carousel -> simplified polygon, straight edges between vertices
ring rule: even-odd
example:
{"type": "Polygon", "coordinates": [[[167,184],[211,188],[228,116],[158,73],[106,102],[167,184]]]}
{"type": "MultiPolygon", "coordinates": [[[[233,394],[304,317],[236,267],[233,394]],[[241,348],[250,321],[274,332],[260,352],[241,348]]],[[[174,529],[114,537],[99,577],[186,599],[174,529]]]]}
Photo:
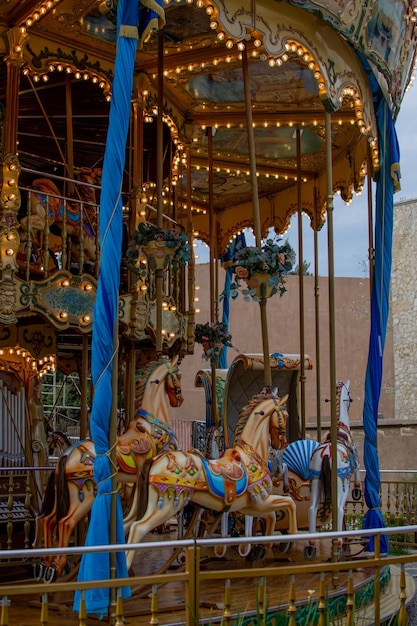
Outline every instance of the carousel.
{"type": "MultiPolygon", "coordinates": [[[[12,0],[2,3],[0,22],[0,321],[0,461],[2,493],[9,496],[1,532],[12,549],[11,526],[18,521],[21,546],[54,545],[136,543],[174,517],[181,517],[182,532],[226,535],[236,511],[245,536],[255,533],[254,518],[264,534],[316,529],[317,507],[331,527],[341,529],[350,478],[355,481],[352,499],[360,499],[357,452],[349,428],[349,382],[338,382],[336,365],[333,218],[335,193],[348,205],[355,194],[365,191],[368,197],[371,294],[370,336],[363,417],[366,446],[362,465],[367,471],[365,528],[381,528],[378,461],[375,440],[390,282],[393,194],[399,189],[400,169],[395,120],[412,76],[415,54],[417,10],[416,0],[297,0],[236,3],[232,0],[105,0],[12,0]],[[305,384],[313,367],[320,371],[320,337],[314,358],[305,353],[304,273],[299,272],[299,354],[287,354],[284,337],[278,353],[270,350],[267,309],[273,298],[285,297],[285,275],[303,260],[303,216],[308,216],[314,235],[316,273],[320,229],[327,223],[329,308],[320,312],[317,281],[316,322],[323,313],[329,318],[331,431],[318,443],[306,439],[305,384]],[[182,406],[181,362],[194,352],[196,343],[202,343],[209,367],[196,373],[196,385],[204,387],[208,404],[203,420],[211,450],[179,450],[170,408],[182,406]],[[69,444],[62,433],[58,463],[50,464],[51,433],[44,422],[42,377],[53,370],[80,375],[79,442],[69,444]],[[240,294],[242,311],[248,299],[259,303],[261,330],[258,355],[241,354],[231,364],[227,361],[229,304],[240,294]],[[210,320],[196,325],[194,241],[209,245],[210,320]],[[319,484],[324,478],[324,458],[330,473],[332,501],[320,505],[319,484]],[[283,240],[292,216],[298,215],[298,249],[294,251],[283,240]],[[186,524],[179,514],[192,503],[201,517],[186,524]],[[242,232],[252,228],[255,244],[247,246],[242,232]],[[87,533],[73,534],[88,515],[87,533]],[[227,272],[224,286],[218,278],[221,264],[227,272]],[[117,412],[125,414],[124,428],[118,428],[117,412]],[[138,517],[139,500],[144,502],[144,517],[138,517]],[[209,511],[203,525],[200,508],[209,511]]],[[[99,569],[122,579],[135,569],[135,551],[84,555],[75,569],[80,581],[95,579],[99,569]]],[[[35,579],[49,583],[69,578],[66,556],[35,562],[35,579]]],[[[103,615],[110,601],[108,588],[99,599],[76,593],[73,610],[103,615]]],[[[302,563],[315,557],[316,546],[309,541],[297,554],[302,563]]],[[[332,540],[329,550],[332,560],[339,559],[343,542],[332,540]]],[[[318,386],[317,432],[321,433],[318,386]]],[[[120,596],[129,600],[126,586],[120,596]]]]}

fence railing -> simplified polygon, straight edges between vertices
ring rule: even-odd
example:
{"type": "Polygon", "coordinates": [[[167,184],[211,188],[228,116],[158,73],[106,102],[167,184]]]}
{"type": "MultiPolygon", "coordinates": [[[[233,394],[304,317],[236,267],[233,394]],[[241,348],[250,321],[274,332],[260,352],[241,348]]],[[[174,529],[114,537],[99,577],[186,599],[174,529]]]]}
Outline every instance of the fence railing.
{"type": "MultiPolygon", "coordinates": [[[[251,542],[254,538],[200,539],[89,547],[74,547],[70,550],[75,556],[89,552],[120,552],[128,549],[137,551],[140,563],[142,551],[150,551],[182,549],[184,553],[184,567],[168,573],[150,574],[120,579],[60,582],[49,585],[43,583],[21,584],[0,584],[1,610],[0,623],[4,626],[21,626],[21,622],[13,620],[14,608],[26,602],[29,596],[42,598],[38,612],[32,623],[59,624],[57,617],[48,622],[48,595],[81,590],[79,626],[86,624],[85,594],[88,589],[109,588],[109,623],[117,625],[124,624],[126,605],[121,599],[121,589],[125,587],[144,589],[149,599],[149,611],[134,624],[160,624],[159,600],[168,593],[167,587],[176,586],[177,601],[181,611],[169,623],[193,625],[205,623],[238,624],[244,626],[259,624],[346,624],[381,624],[395,616],[397,626],[407,625],[406,605],[415,589],[406,584],[405,564],[417,562],[417,554],[394,556],[380,554],[380,534],[416,533],[417,526],[364,531],[349,531],[342,535],[349,541],[358,541],[369,536],[374,536],[374,552],[360,559],[295,564],[291,562],[248,567],[204,568],[203,551],[221,545],[230,547],[251,542]],[[219,610],[204,613],[205,593],[213,580],[222,582],[216,604],[219,610]],[[394,579],[397,592],[387,614],[381,602],[387,595],[387,587],[394,579]],[[319,583],[307,599],[299,579],[307,576],[319,583]],[[246,593],[244,607],[241,602],[241,583],[248,580],[252,582],[251,597],[246,593]],[[368,572],[365,590],[355,582],[355,572],[368,572]],[[280,588],[279,599],[271,592],[280,588]],[[367,603],[362,599],[365,592],[367,603]]],[[[290,542],[294,545],[306,543],[307,537],[304,533],[290,536],[256,537],[256,544],[290,542]]],[[[0,551],[0,561],[20,561],[29,555],[26,550],[0,551]]],[[[327,533],[308,534],[308,539],[331,543],[338,540],[338,533],[327,533]]],[[[67,548],[32,550],[35,558],[69,553],[67,548]]]]}
{"type": "MultiPolygon", "coordinates": [[[[133,587],[146,585],[152,599],[149,610],[150,619],[136,624],[158,624],[158,606],[161,585],[182,585],[180,593],[185,603],[179,623],[193,624],[219,621],[223,624],[261,624],[259,616],[274,610],[278,616],[275,623],[279,625],[284,614],[287,624],[306,624],[306,616],[318,618],[322,604],[337,622],[334,605],[341,605],[329,592],[335,586],[343,589],[344,621],[348,605],[361,617],[360,624],[381,623],[375,620],[384,609],[373,607],[375,614],[370,617],[361,604],[361,594],[370,595],[380,604],[381,584],[385,585],[394,577],[398,578],[396,604],[390,609],[401,617],[406,603],[414,592],[406,583],[404,565],[417,562],[417,525],[408,522],[415,520],[415,505],[416,481],[407,479],[415,472],[391,474],[398,476],[398,480],[390,479],[381,481],[381,508],[388,526],[381,531],[365,531],[360,528],[366,508],[363,500],[359,503],[349,500],[346,511],[346,525],[348,530],[343,535],[347,543],[357,547],[343,556],[343,562],[334,562],[330,559],[332,542],[337,535],[326,530],[314,535],[302,533],[292,536],[273,536],[274,557],[257,566],[255,561],[242,567],[233,562],[233,568],[223,569],[219,559],[213,571],[202,567],[211,546],[224,544],[232,548],[252,540],[242,537],[229,539],[157,541],[133,546],[138,553],[138,558],[150,558],[140,556],[143,550],[167,551],[182,547],[183,553],[179,563],[185,562],[185,570],[160,574],[154,573],[132,577],[125,581],[79,583],[74,581],[58,582],[48,585],[34,582],[31,573],[33,565],[46,555],[63,554],[70,555],[70,560],[87,551],[123,551],[127,546],[88,548],[81,547],[37,549],[32,548],[36,515],[39,510],[39,492],[53,468],[10,468],[1,469],[0,512],[0,572],[9,572],[11,567],[24,566],[30,573],[25,583],[1,584],[1,580],[11,581],[8,574],[0,576],[0,595],[3,600],[0,626],[16,625],[24,622],[13,621],[13,599],[21,603],[25,595],[42,595],[43,615],[47,614],[48,592],[83,590],[102,586],[114,589],[113,624],[122,624],[123,607],[117,590],[126,583],[133,587]],[[284,560],[279,545],[291,542],[294,546],[289,554],[301,553],[302,547],[315,537],[325,546],[325,562],[308,563],[298,556],[284,560]],[[369,572],[370,588],[365,585],[365,591],[354,590],[356,573],[362,569],[369,572]],[[400,550],[390,550],[390,555],[380,555],[378,538],[381,533],[390,536],[390,548],[400,546],[400,550]],[[314,586],[318,596],[305,597],[297,590],[305,588],[310,577],[320,577],[314,586]],[[203,600],[212,581],[224,580],[221,595],[214,601],[212,596],[220,591],[211,589],[211,599],[203,600]],[[368,535],[376,535],[375,554],[365,554],[363,546],[368,535]],[[239,588],[241,579],[253,581],[253,598],[239,588]],[[279,598],[270,591],[277,586],[282,591],[279,598]],[[201,609],[202,606],[222,606],[221,610],[201,609]],[[324,595],[324,601],[320,602],[320,593],[324,595]],[[300,576],[308,577],[300,582],[300,576]],[[280,565],[274,565],[274,558],[280,565]]],[[[256,545],[271,542],[272,538],[256,537],[256,545]]],[[[79,625],[85,624],[82,611],[79,617],[79,625]]]]}
{"type": "MultiPolygon", "coordinates": [[[[16,526],[21,536],[22,530],[20,522],[24,522],[24,538],[25,546],[29,547],[31,528],[36,516],[39,512],[43,491],[50,473],[56,467],[30,467],[0,467],[0,532],[2,524],[7,524],[7,546],[3,542],[2,548],[12,549],[22,546],[14,540],[16,526]]],[[[417,523],[417,480],[411,479],[417,475],[417,471],[411,471],[407,472],[383,471],[382,475],[398,476],[398,478],[386,480],[382,477],[380,490],[381,508],[387,527],[413,525],[417,523]]],[[[348,498],[346,505],[345,521],[347,530],[360,530],[362,526],[362,521],[367,509],[363,494],[362,499],[358,501],[348,498]]],[[[404,544],[410,548],[417,547],[417,535],[401,531],[393,541],[404,544]]],[[[324,530],[331,530],[331,527],[323,527],[324,530]]],[[[362,495],[364,490],[362,484],[362,495]]]]}

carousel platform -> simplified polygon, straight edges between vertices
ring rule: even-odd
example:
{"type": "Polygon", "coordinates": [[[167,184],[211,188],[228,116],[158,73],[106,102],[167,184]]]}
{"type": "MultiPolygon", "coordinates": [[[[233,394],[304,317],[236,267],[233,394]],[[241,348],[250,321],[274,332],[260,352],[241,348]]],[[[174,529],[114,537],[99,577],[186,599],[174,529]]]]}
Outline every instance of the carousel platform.
{"type": "MultiPolygon", "coordinates": [[[[270,614],[285,614],[288,607],[291,579],[284,566],[306,564],[301,544],[292,546],[289,552],[284,555],[275,547],[269,549],[262,560],[253,562],[240,556],[235,548],[229,548],[223,558],[214,558],[212,550],[204,549],[201,556],[200,566],[202,571],[218,571],[220,576],[200,584],[200,623],[213,624],[221,622],[224,615],[225,583],[221,570],[242,569],[242,577],[230,582],[231,599],[230,608],[232,617],[230,623],[239,618],[239,623],[256,624],[250,620],[250,616],[256,615],[259,595],[259,578],[250,577],[249,572],[252,567],[275,567],[282,563],[282,575],[267,579],[262,592],[266,611],[270,614]]],[[[124,623],[139,626],[155,623],[168,626],[185,624],[185,612],[186,604],[184,583],[174,582],[158,587],[157,621],[151,621],[152,611],[151,586],[141,589],[132,587],[132,597],[124,603],[124,623]]],[[[10,607],[8,626],[30,626],[41,623],[57,626],[77,626],[81,623],[77,614],[72,611],[73,593],[54,593],[52,584],[48,599],[48,622],[40,621],[41,609],[40,599],[23,592],[18,598],[14,598],[10,607]]],[[[361,606],[355,610],[355,623],[360,623],[364,626],[374,624],[373,583],[373,569],[361,567],[353,570],[353,582],[355,598],[359,597],[361,606]]],[[[390,566],[388,575],[381,573],[381,591],[380,614],[382,623],[398,612],[400,605],[400,569],[395,566],[390,566]]],[[[306,573],[297,574],[295,581],[295,601],[298,607],[299,616],[308,614],[308,605],[319,600],[320,573],[309,573],[306,567],[306,573]]],[[[164,548],[164,539],[172,539],[172,533],[164,533],[161,537],[161,550],[146,550],[133,563],[134,573],[139,576],[151,575],[159,571],[172,554],[172,548],[164,548]]],[[[329,573],[325,575],[326,598],[329,604],[336,604],[347,593],[348,568],[341,572],[336,583],[329,573]]],[[[316,563],[328,561],[330,552],[330,542],[319,542],[316,563]]],[[[416,591],[414,577],[406,573],[406,590],[407,602],[411,601],[416,591]]],[[[97,616],[88,615],[85,624],[90,625],[108,622],[106,617],[100,622],[97,616]]],[[[167,573],[181,569],[181,559],[173,562],[167,573]]],[[[345,624],[345,617],[333,617],[332,624],[345,624]]],[[[155,533],[148,539],[155,542],[155,533]]],[[[307,623],[304,618],[296,623],[307,623]]]]}

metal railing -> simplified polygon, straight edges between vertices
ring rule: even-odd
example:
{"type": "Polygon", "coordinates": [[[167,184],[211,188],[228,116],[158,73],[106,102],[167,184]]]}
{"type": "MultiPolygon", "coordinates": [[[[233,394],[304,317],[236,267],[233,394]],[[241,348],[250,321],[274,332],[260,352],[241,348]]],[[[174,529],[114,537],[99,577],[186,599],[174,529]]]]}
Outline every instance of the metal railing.
{"type": "MultiPolygon", "coordinates": [[[[406,521],[415,520],[415,504],[416,480],[389,480],[381,481],[381,508],[388,526],[381,531],[361,531],[362,518],[366,510],[364,502],[349,501],[346,511],[347,532],[342,534],[346,542],[356,542],[359,551],[357,556],[344,555],[342,562],[308,563],[298,557],[298,564],[291,563],[277,566],[256,566],[222,570],[216,565],[214,572],[206,571],[201,567],[201,553],[213,546],[223,544],[232,547],[252,541],[243,537],[231,539],[190,540],[154,542],[132,546],[140,553],[150,549],[167,550],[181,547],[184,551],[185,571],[132,577],[123,583],[133,586],[148,584],[152,594],[150,613],[157,615],[160,585],[182,583],[186,607],[181,623],[189,624],[202,623],[206,620],[228,624],[236,623],[237,606],[232,601],[233,583],[241,577],[253,579],[258,592],[250,600],[251,606],[268,613],[272,607],[280,615],[294,616],[293,624],[301,623],[310,609],[317,616],[320,596],[316,604],[296,595],[299,574],[325,577],[320,582],[326,600],[323,605],[332,612],[325,586],[335,577],[346,576],[346,572],[377,568],[371,575],[373,594],[377,602],[380,592],[378,585],[383,571],[389,566],[400,567],[401,575],[405,577],[404,564],[417,562],[417,525],[406,521]],[[225,605],[221,615],[201,615],[199,609],[201,592],[212,579],[224,579],[224,588],[219,602],[225,605]],[[267,607],[265,598],[274,579],[283,575],[294,578],[292,584],[288,583],[288,595],[279,601],[270,597],[271,604],[267,607]],[[378,538],[381,533],[390,536],[390,546],[396,546],[399,553],[407,550],[408,554],[379,555],[378,538]],[[376,535],[375,554],[363,556],[361,542],[368,535],[376,535]],[[201,622],[194,621],[198,615],[201,622]]],[[[127,546],[89,548],[81,547],[37,549],[32,548],[34,521],[37,509],[33,506],[38,499],[36,492],[45,482],[53,467],[2,468],[3,488],[0,492],[0,505],[4,514],[0,520],[2,539],[0,554],[0,572],[8,571],[11,566],[24,565],[31,569],[37,559],[56,554],[70,555],[70,559],[89,551],[123,551],[127,546]]],[[[59,582],[48,585],[35,583],[31,576],[30,584],[17,582],[12,585],[0,585],[0,596],[4,599],[0,624],[6,626],[19,623],[8,619],[8,599],[28,594],[47,594],[52,591],[95,588],[95,585],[119,589],[124,581],[88,583],[59,582]]],[[[305,545],[315,537],[321,542],[330,542],[326,556],[331,556],[331,541],[338,534],[325,531],[314,535],[303,533],[292,536],[273,536],[274,547],[291,542],[296,546],[305,545]]],[[[410,598],[410,591],[399,584],[396,612],[400,612],[410,598]]],[[[358,592],[350,593],[348,587],[353,584],[354,575],[352,581],[344,580],[346,602],[355,602],[358,592]]],[[[113,608],[115,624],[117,624],[116,613],[123,613],[121,601],[118,597],[113,608]]],[[[259,619],[246,608],[239,620],[259,619]]],[[[272,538],[256,537],[256,545],[271,542],[272,538]]],[[[372,615],[371,621],[362,620],[360,624],[377,623],[372,615]]],[[[264,623],[246,620],[245,624],[264,623]]],[[[415,475],[415,472],[402,473],[406,476],[415,475]]],[[[49,603],[47,595],[43,595],[45,604],[49,603]]],[[[155,620],[140,623],[157,623],[155,620]]],[[[85,623],[80,616],[80,626],[85,623]]]]}
{"type": "MultiPolygon", "coordinates": [[[[145,550],[176,549],[181,548],[185,554],[183,570],[114,580],[94,580],[83,582],[74,581],[61,583],[0,584],[0,594],[2,607],[0,619],[1,626],[21,626],[20,622],[11,620],[11,606],[27,601],[27,596],[42,597],[39,620],[32,623],[56,624],[47,618],[48,594],[81,590],[81,600],[78,618],[79,626],[86,624],[85,592],[89,589],[107,588],[114,591],[109,594],[109,622],[117,626],[123,623],[125,611],[120,592],[123,587],[146,587],[151,597],[149,612],[139,624],[158,624],[160,615],[158,607],[162,587],[180,583],[184,589],[181,615],[170,623],[192,625],[206,623],[237,624],[241,626],[250,624],[285,623],[290,625],[324,623],[326,619],[335,624],[381,624],[395,614],[397,626],[405,626],[407,622],[406,604],[409,599],[404,564],[417,562],[417,553],[399,556],[382,555],[380,551],[380,534],[389,535],[400,532],[417,533],[417,525],[401,528],[347,532],[342,535],[347,540],[361,540],[370,536],[374,537],[374,552],[358,559],[295,564],[291,563],[263,566],[205,569],[201,565],[202,551],[221,545],[229,547],[254,542],[254,538],[200,539],[89,547],[72,547],[71,552],[74,556],[90,552],[117,552],[134,549],[139,554],[145,550]],[[202,615],[201,605],[204,601],[204,590],[212,580],[223,581],[223,590],[219,598],[220,614],[202,615]],[[398,568],[398,594],[387,614],[382,613],[381,601],[393,568],[398,568]],[[247,606],[243,611],[234,600],[235,582],[244,579],[253,581],[253,598],[247,598],[247,606]],[[355,571],[368,571],[367,586],[372,585],[371,602],[367,609],[359,598],[361,589],[353,584],[355,571]],[[319,589],[306,601],[297,582],[298,577],[307,575],[319,577],[319,589]],[[286,598],[281,595],[281,603],[274,606],[271,591],[277,584],[282,586],[283,576],[288,581],[286,598]],[[338,602],[332,606],[332,590],[337,589],[338,602]]],[[[336,542],[340,533],[321,533],[266,537],[256,537],[256,544],[290,542],[294,545],[312,540],[336,542]]],[[[28,556],[27,550],[0,551],[0,560],[10,563],[28,556]]],[[[37,558],[68,553],[68,548],[32,550],[30,555],[37,558]]]]}

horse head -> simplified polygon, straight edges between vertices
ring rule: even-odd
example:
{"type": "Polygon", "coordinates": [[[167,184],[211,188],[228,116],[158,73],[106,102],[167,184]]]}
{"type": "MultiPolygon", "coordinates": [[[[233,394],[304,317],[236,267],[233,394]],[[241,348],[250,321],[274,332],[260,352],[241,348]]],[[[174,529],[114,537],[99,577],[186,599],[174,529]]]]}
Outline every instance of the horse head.
{"type": "Polygon", "coordinates": [[[286,419],[288,416],[285,406],[288,396],[280,398],[274,393],[264,389],[260,393],[255,395],[242,410],[239,416],[235,431],[235,442],[239,445],[240,441],[250,444],[265,461],[268,457],[268,449],[270,440],[273,447],[278,448],[279,437],[285,429],[286,419]]]}
{"type": "Polygon", "coordinates": [[[338,381],[336,386],[337,414],[338,421],[342,424],[347,428],[350,429],[349,411],[351,402],[353,401],[349,390],[350,386],[350,382],[349,380],[345,382],[338,381]]]}
{"type": "Polygon", "coordinates": [[[144,369],[138,379],[136,390],[136,410],[141,409],[156,416],[168,426],[171,422],[168,401],[170,406],[177,407],[182,404],[183,398],[180,382],[181,377],[178,367],[178,357],[177,355],[171,359],[164,357],[150,363],[144,369]]]}
{"type": "Polygon", "coordinates": [[[183,397],[181,385],[181,374],[179,370],[178,361],[179,359],[177,354],[172,360],[170,364],[167,364],[167,373],[165,381],[165,391],[169,399],[171,407],[177,407],[181,406],[183,401],[183,397]]]}
{"type": "Polygon", "coordinates": [[[288,398],[288,394],[287,394],[281,398],[276,397],[274,410],[271,417],[270,426],[270,434],[272,447],[278,450],[285,448],[287,444],[287,440],[286,436],[287,430],[287,423],[289,415],[286,405],[288,398]]]}
{"type": "Polygon", "coordinates": [[[48,217],[48,223],[53,223],[57,218],[59,209],[62,203],[61,195],[59,189],[53,181],[47,178],[41,178],[34,180],[32,184],[33,192],[31,196],[31,206],[32,208],[40,202],[42,203],[44,207],[48,212],[47,219],[48,217]]]}

